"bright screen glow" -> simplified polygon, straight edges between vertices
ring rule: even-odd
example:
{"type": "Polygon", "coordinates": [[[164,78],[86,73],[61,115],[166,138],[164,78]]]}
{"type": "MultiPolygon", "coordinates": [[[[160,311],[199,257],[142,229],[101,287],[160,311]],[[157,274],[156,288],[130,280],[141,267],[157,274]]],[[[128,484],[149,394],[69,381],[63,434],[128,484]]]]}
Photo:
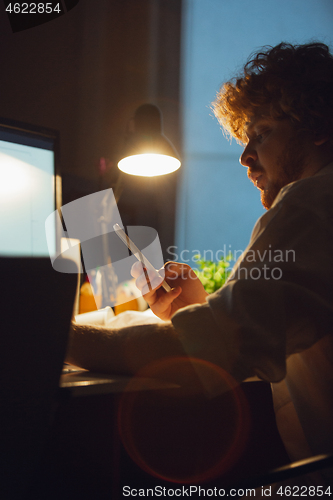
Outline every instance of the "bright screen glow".
{"type": "MultiPolygon", "coordinates": [[[[45,232],[45,220],[55,208],[54,181],[54,151],[0,140],[0,253],[4,255],[37,256],[49,256],[45,232]]],[[[54,236],[54,252],[56,242],[54,236]]]]}
{"type": "Polygon", "coordinates": [[[133,175],[145,176],[149,177],[167,174],[175,171],[179,168],[181,164],[179,160],[170,156],[159,154],[141,154],[127,157],[119,161],[118,168],[125,173],[133,175]]]}

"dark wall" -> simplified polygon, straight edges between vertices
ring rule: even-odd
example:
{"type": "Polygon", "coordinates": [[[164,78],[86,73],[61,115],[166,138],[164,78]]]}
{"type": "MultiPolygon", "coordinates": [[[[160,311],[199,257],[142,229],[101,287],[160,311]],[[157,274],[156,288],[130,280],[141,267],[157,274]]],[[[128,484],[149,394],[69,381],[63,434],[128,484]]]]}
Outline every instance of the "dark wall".
{"type": "Polygon", "coordinates": [[[97,190],[121,185],[121,195],[118,205],[125,224],[153,226],[158,230],[164,250],[173,243],[177,173],[158,179],[142,179],[119,173],[116,166],[127,122],[138,106],[145,102],[152,102],[160,107],[164,117],[164,132],[180,151],[181,145],[179,118],[179,89],[181,10],[181,0],[81,0],[76,7],[58,19],[34,28],[13,34],[6,16],[3,2],[0,3],[0,116],[41,125],[59,130],[61,139],[61,165],[63,177],[63,204],[97,190]],[[99,173],[100,158],[105,158],[109,169],[102,178],[99,173]]]}

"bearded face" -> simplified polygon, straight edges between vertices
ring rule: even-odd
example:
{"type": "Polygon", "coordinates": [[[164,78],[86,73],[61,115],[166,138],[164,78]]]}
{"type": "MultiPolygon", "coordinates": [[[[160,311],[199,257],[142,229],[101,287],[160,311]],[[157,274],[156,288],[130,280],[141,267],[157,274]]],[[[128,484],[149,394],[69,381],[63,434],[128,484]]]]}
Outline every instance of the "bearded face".
{"type": "Polygon", "coordinates": [[[261,191],[261,200],[263,205],[267,210],[271,207],[280,189],[290,183],[301,178],[307,166],[306,145],[306,140],[303,134],[296,130],[289,120],[274,120],[270,117],[261,115],[253,118],[247,127],[248,142],[240,159],[241,164],[248,167],[248,175],[251,180],[261,191]]]}

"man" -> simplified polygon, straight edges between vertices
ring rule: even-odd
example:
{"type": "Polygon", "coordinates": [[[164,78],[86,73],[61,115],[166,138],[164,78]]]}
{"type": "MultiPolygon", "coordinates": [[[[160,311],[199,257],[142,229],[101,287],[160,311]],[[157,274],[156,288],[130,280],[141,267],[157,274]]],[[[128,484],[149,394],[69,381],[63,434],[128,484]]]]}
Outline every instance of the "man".
{"type": "Polygon", "coordinates": [[[165,266],[165,279],[172,287],[172,292],[165,293],[157,276],[151,276],[149,288],[140,263],[132,267],[132,272],[150,307],[165,323],[111,331],[74,325],[68,352],[68,361],[86,368],[134,374],[138,369],[154,360],[177,355],[185,355],[206,360],[224,369],[239,382],[255,375],[271,383],[279,431],[292,460],[333,450],[332,418],[333,414],[333,264],[333,58],[325,44],[316,43],[300,46],[281,44],[258,54],[244,67],[244,75],[222,87],[213,105],[214,111],[225,130],[246,146],[240,160],[248,170],[248,176],[260,190],[262,202],[267,211],[256,224],[248,247],[236,265],[227,284],[209,297],[189,266],[172,262],[165,266]]]}

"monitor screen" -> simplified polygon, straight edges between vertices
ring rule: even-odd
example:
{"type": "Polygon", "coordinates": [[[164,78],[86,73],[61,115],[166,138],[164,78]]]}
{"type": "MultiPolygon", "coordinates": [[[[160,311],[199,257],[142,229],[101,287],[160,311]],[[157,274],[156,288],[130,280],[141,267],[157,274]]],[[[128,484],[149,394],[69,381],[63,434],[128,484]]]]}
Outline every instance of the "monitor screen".
{"type": "MultiPolygon", "coordinates": [[[[59,143],[57,132],[49,129],[11,121],[0,118],[0,254],[14,256],[49,256],[49,251],[45,231],[45,220],[52,212],[61,206],[61,180],[57,166],[59,143]]],[[[50,243],[55,254],[58,247],[56,221],[54,221],[54,241],[50,243]]]]}

